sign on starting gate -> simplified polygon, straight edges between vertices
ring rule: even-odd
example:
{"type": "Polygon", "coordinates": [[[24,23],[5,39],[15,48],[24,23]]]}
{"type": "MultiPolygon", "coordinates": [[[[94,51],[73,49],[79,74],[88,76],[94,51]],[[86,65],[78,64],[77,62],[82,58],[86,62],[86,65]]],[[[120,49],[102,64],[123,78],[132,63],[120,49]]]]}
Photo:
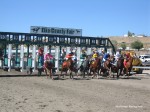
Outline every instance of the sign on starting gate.
{"type": "Polygon", "coordinates": [[[31,26],[30,29],[30,33],[43,34],[48,34],[57,35],[61,35],[76,36],[82,36],[82,29],[76,29],[64,28],[50,27],[36,26],[31,26]]]}

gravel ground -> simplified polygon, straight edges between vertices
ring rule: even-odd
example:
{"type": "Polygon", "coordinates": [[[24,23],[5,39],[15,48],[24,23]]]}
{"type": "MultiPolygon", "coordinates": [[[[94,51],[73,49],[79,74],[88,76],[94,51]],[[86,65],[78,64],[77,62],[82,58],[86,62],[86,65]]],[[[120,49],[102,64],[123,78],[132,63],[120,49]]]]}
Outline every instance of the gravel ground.
{"type": "Polygon", "coordinates": [[[1,70],[0,71],[0,112],[149,112],[150,108],[150,70],[144,70],[143,74],[136,74],[128,78],[122,77],[118,80],[114,79],[108,79],[100,77],[100,79],[83,79],[77,78],[74,80],[68,78],[70,77],[66,77],[62,80],[52,80],[48,78],[44,75],[39,77],[35,75],[28,75],[28,76],[24,73],[13,71],[9,72],[5,72],[1,70]]]}

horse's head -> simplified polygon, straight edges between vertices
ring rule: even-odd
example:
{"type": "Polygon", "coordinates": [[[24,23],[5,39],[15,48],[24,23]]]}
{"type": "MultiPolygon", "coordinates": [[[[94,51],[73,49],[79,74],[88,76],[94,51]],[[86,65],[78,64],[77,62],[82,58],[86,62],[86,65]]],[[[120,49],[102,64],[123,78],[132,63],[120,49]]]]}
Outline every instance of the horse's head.
{"type": "Polygon", "coordinates": [[[103,56],[99,56],[98,59],[100,59],[101,62],[103,60],[103,56]]]}

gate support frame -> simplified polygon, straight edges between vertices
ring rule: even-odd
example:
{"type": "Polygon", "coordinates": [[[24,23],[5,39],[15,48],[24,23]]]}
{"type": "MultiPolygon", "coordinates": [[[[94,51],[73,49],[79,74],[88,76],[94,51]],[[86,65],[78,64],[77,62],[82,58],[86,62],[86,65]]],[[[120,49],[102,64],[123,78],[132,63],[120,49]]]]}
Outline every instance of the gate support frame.
{"type": "Polygon", "coordinates": [[[33,73],[35,71],[36,67],[36,45],[33,45],[32,54],[32,63],[33,73]]]}
{"type": "Polygon", "coordinates": [[[20,62],[21,72],[25,71],[24,70],[24,45],[22,43],[21,47],[20,58],[20,62]]]}
{"type": "Polygon", "coordinates": [[[12,50],[12,44],[9,44],[8,47],[8,69],[9,67],[8,71],[11,71],[11,62],[12,50]]]}
{"type": "Polygon", "coordinates": [[[55,49],[55,68],[57,68],[56,72],[60,71],[59,70],[59,61],[60,53],[59,55],[60,51],[58,50],[60,50],[59,46],[56,46],[55,49]]]}

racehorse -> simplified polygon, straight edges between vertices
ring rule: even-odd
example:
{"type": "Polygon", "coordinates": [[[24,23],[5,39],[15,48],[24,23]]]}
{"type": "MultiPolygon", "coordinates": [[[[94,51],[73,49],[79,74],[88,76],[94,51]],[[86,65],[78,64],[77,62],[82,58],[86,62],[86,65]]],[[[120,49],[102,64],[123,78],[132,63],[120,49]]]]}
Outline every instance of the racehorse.
{"type": "Polygon", "coordinates": [[[79,69],[80,69],[81,74],[83,74],[83,78],[85,78],[85,74],[86,72],[89,78],[89,71],[90,65],[90,61],[91,60],[88,59],[84,60],[81,64],[81,65],[79,69]]]}
{"type": "MultiPolygon", "coordinates": [[[[61,74],[61,76],[63,72],[65,72],[67,76],[67,71],[69,71],[70,78],[72,78],[73,80],[73,76],[72,72],[75,72],[77,76],[78,69],[77,71],[77,68],[73,66],[73,60],[71,58],[67,58],[69,59],[67,60],[62,63],[61,74]]],[[[59,77],[60,79],[60,75],[59,73],[59,77]]],[[[64,75],[63,76],[64,78],[64,75]]]]}
{"type": "Polygon", "coordinates": [[[100,73],[100,75],[102,71],[103,73],[103,75],[108,76],[110,77],[111,75],[111,62],[112,60],[108,58],[108,59],[104,61],[102,67],[101,65],[100,73]]]}
{"type": "MultiPolygon", "coordinates": [[[[115,63],[117,64],[113,65],[115,64],[111,64],[111,70],[113,73],[117,73],[117,78],[119,78],[119,76],[120,76],[122,72],[124,67],[124,62],[123,64],[124,60],[124,59],[122,55],[121,56],[115,63]]],[[[114,74],[113,77],[114,79],[114,74]]]]}
{"type": "Polygon", "coordinates": [[[126,75],[129,77],[130,73],[132,69],[132,67],[133,57],[130,56],[127,60],[127,57],[125,57],[124,62],[124,66],[126,75]]]}
{"type": "Polygon", "coordinates": [[[102,56],[101,56],[99,57],[95,60],[90,62],[90,73],[93,72],[93,74],[92,78],[94,78],[96,75],[96,71],[97,73],[97,77],[98,79],[99,71],[101,68],[101,66],[102,56]]]}
{"type": "Polygon", "coordinates": [[[47,72],[49,72],[49,76],[52,80],[53,79],[52,70],[54,66],[52,62],[47,60],[47,61],[44,62],[44,69],[47,77],[48,79],[48,75],[47,72]]]}

